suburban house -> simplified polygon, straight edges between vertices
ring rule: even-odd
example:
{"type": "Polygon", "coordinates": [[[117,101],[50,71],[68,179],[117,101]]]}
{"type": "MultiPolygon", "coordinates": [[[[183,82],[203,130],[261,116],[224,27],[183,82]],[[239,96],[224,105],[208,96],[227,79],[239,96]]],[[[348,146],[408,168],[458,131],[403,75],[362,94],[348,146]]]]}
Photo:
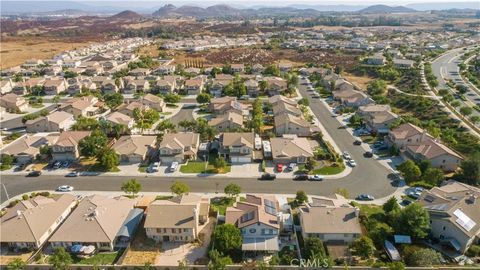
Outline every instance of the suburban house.
{"type": "Polygon", "coordinates": [[[5,108],[7,110],[5,111],[14,112],[19,112],[24,111],[29,108],[28,107],[28,103],[25,98],[17,95],[13,93],[9,93],[0,97],[0,106],[5,108]]]}
{"type": "Polygon", "coordinates": [[[145,221],[144,227],[148,238],[152,239],[156,242],[191,242],[197,239],[200,230],[200,226],[208,222],[209,216],[209,199],[191,194],[184,194],[169,200],[156,200],[149,205],[145,221]]]}
{"type": "Polygon", "coordinates": [[[260,89],[258,81],[254,79],[249,79],[244,82],[244,83],[247,90],[247,94],[251,97],[258,97],[260,89]]]}
{"type": "Polygon", "coordinates": [[[282,92],[287,89],[287,82],[283,78],[273,77],[265,77],[264,79],[267,83],[267,89],[266,89],[269,96],[280,95],[281,93],[282,92]]]}
{"type": "Polygon", "coordinates": [[[242,251],[255,252],[260,252],[273,253],[279,251],[279,234],[282,229],[282,225],[278,216],[280,209],[279,204],[274,195],[253,195],[247,194],[245,201],[237,201],[234,205],[226,209],[225,224],[233,224],[241,230],[243,240],[242,247],[242,251]]]}
{"type": "Polygon", "coordinates": [[[126,94],[133,94],[139,92],[146,92],[150,89],[150,85],[148,81],[143,79],[130,79],[125,81],[125,87],[122,92],[126,94]]]}
{"type": "Polygon", "coordinates": [[[366,125],[367,129],[373,132],[380,134],[387,134],[389,131],[389,125],[398,119],[398,115],[390,111],[390,105],[385,105],[369,104],[365,106],[360,106],[358,110],[357,109],[357,114],[361,117],[366,125]]]}
{"type": "Polygon", "coordinates": [[[61,111],[67,112],[77,117],[83,116],[84,117],[91,117],[95,115],[100,113],[102,106],[103,108],[103,103],[99,101],[97,97],[91,96],[86,96],[80,97],[73,98],[63,102],[58,109],[61,111]]]}
{"type": "Polygon", "coordinates": [[[48,241],[54,247],[63,247],[69,249],[74,245],[94,245],[97,250],[104,251],[112,251],[117,247],[125,247],[128,243],[141,220],[143,216],[143,210],[134,208],[136,201],[122,196],[111,198],[100,195],[91,195],[83,199],[76,208],[48,241]]]}
{"type": "Polygon", "coordinates": [[[155,85],[154,90],[159,93],[164,95],[174,93],[176,88],[176,80],[174,76],[165,76],[164,78],[157,81],[155,85]]]}
{"type": "Polygon", "coordinates": [[[16,164],[27,164],[33,162],[40,153],[40,148],[46,146],[52,145],[58,138],[58,134],[52,134],[36,133],[38,134],[25,135],[11,143],[7,145],[1,150],[2,154],[7,154],[13,156],[16,160],[16,164]]]}
{"type": "Polygon", "coordinates": [[[162,65],[160,66],[152,72],[153,74],[158,75],[167,75],[174,74],[176,67],[175,65],[162,65]]]}
{"type": "Polygon", "coordinates": [[[289,114],[297,117],[301,117],[303,115],[301,111],[298,107],[296,103],[294,102],[287,101],[282,99],[276,102],[271,102],[272,106],[273,115],[275,116],[285,114],[289,114]]]}
{"type": "MultiPolygon", "coordinates": [[[[105,79],[107,80],[102,81],[101,86],[101,91],[106,94],[109,93],[116,93],[119,91],[119,87],[116,83],[115,80],[109,79],[105,79]]],[[[120,84],[122,84],[121,81],[120,79],[120,84]]],[[[122,87],[122,85],[119,86],[122,87]]]]}
{"type": "Polygon", "coordinates": [[[333,95],[334,99],[339,101],[344,105],[350,107],[357,107],[364,106],[375,102],[366,94],[362,92],[355,90],[351,89],[347,89],[345,90],[341,90],[333,91],[333,95]]]}
{"type": "Polygon", "coordinates": [[[252,161],[253,157],[254,148],[255,142],[255,137],[253,132],[248,132],[242,133],[238,132],[236,133],[222,133],[220,137],[220,153],[228,160],[233,163],[248,163],[252,161]]]}
{"type": "Polygon", "coordinates": [[[50,197],[45,197],[40,195],[27,200],[21,200],[14,206],[8,209],[5,214],[1,217],[1,222],[0,231],[2,236],[0,242],[13,248],[26,249],[36,249],[40,248],[71,212],[77,202],[76,197],[70,194],[63,194],[50,197]]]}
{"type": "Polygon", "coordinates": [[[104,121],[107,121],[113,124],[118,125],[123,125],[127,127],[131,130],[134,129],[135,122],[133,118],[129,116],[124,114],[117,111],[116,111],[112,113],[103,118],[104,121]]]}
{"type": "Polygon", "coordinates": [[[49,80],[45,80],[43,87],[46,95],[57,95],[61,93],[62,92],[66,91],[67,87],[67,84],[65,79],[47,79],[49,80]]]}
{"type": "Polygon", "coordinates": [[[189,95],[197,95],[201,92],[202,92],[204,86],[204,82],[202,79],[198,78],[194,79],[191,79],[185,80],[184,87],[184,91],[189,95]]]}
{"type": "Polygon", "coordinates": [[[163,99],[162,98],[152,94],[146,94],[141,98],[140,102],[145,105],[159,112],[163,112],[165,109],[166,105],[163,99]]]}
{"type": "Polygon", "coordinates": [[[211,126],[215,127],[218,131],[222,132],[236,130],[243,128],[243,115],[242,115],[235,111],[228,111],[226,113],[211,119],[208,123],[211,126]]]}
{"type": "Polygon", "coordinates": [[[432,166],[436,168],[439,168],[445,171],[455,171],[458,167],[463,158],[458,154],[430,135],[424,130],[410,123],[405,123],[396,128],[391,130],[386,138],[386,143],[393,147],[393,145],[399,149],[402,156],[418,161],[425,160],[429,160],[432,166]]]}
{"type": "Polygon", "coordinates": [[[41,116],[35,119],[29,120],[25,123],[27,133],[48,132],[60,132],[69,130],[75,122],[73,115],[67,112],[61,111],[57,111],[45,116],[41,116]]]}
{"type": "Polygon", "coordinates": [[[131,135],[127,135],[119,138],[111,148],[119,155],[121,162],[136,163],[141,163],[150,159],[154,155],[156,155],[156,136],[131,135]]]}
{"type": "Polygon", "coordinates": [[[244,72],[245,68],[244,64],[231,64],[231,70],[235,73],[240,73],[244,72]]]}
{"type": "Polygon", "coordinates": [[[386,64],[386,59],[380,51],[379,53],[373,54],[375,55],[370,56],[365,59],[365,63],[369,65],[382,66],[386,64]]]}
{"type": "Polygon", "coordinates": [[[186,133],[170,133],[164,134],[162,141],[159,147],[159,157],[162,163],[168,163],[177,162],[182,163],[188,160],[195,160],[197,157],[197,152],[199,146],[200,138],[198,133],[184,132],[186,133]]]}
{"type": "Polygon", "coordinates": [[[312,126],[309,122],[302,118],[288,113],[285,113],[274,116],[275,133],[277,136],[281,136],[285,134],[294,134],[298,136],[307,137],[305,136],[310,136],[315,132],[316,132],[318,128],[314,126],[312,126]]]}
{"type": "Polygon", "coordinates": [[[90,135],[91,131],[66,131],[61,133],[57,140],[52,147],[52,159],[56,161],[76,161],[80,156],[78,145],[81,140],[86,137],[90,135]]]}
{"type": "Polygon", "coordinates": [[[151,73],[150,69],[146,68],[137,68],[132,70],[128,73],[128,75],[137,77],[140,76],[145,76],[151,73]]]}
{"type": "Polygon", "coordinates": [[[393,60],[393,64],[395,68],[404,69],[409,69],[414,67],[415,61],[406,59],[400,59],[394,58],[393,60]]]}
{"type": "Polygon", "coordinates": [[[217,115],[225,114],[226,113],[232,111],[236,112],[237,114],[244,115],[248,115],[249,113],[250,106],[241,103],[237,101],[236,97],[232,97],[226,96],[225,97],[215,98],[210,101],[209,106],[209,110],[213,113],[217,115]]]}
{"type": "Polygon", "coordinates": [[[316,237],[328,244],[349,244],[362,235],[362,229],[360,223],[359,214],[360,210],[358,208],[350,206],[347,200],[338,195],[334,195],[338,198],[333,199],[327,198],[320,198],[312,199],[312,202],[304,206],[299,207],[299,215],[300,225],[302,229],[302,235],[304,239],[310,237],[316,237]]]}
{"type": "Polygon", "coordinates": [[[307,159],[314,156],[314,150],[315,143],[305,138],[300,138],[295,135],[288,134],[281,137],[271,138],[270,140],[273,162],[283,164],[296,163],[306,163],[307,159]]]}
{"type": "Polygon", "coordinates": [[[232,80],[213,79],[213,80],[208,90],[209,90],[210,94],[211,94],[216,97],[220,97],[222,94],[224,88],[232,82],[232,80]]]}
{"type": "Polygon", "coordinates": [[[12,91],[14,84],[11,79],[6,79],[8,80],[1,80],[0,83],[0,94],[3,94],[1,95],[8,93],[12,91]]]}
{"type": "Polygon", "coordinates": [[[134,116],[134,110],[137,109],[141,111],[143,111],[149,109],[149,106],[145,105],[138,101],[131,101],[133,102],[125,103],[124,103],[117,107],[116,111],[126,115],[127,115],[133,118],[134,116]]]}
{"type": "Polygon", "coordinates": [[[471,244],[480,244],[480,189],[469,185],[451,180],[439,187],[435,187],[430,190],[425,190],[419,199],[419,204],[423,206],[429,213],[431,226],[431,232],[432,236],[440,241],[440,243],[452,248],[457,252],[462,254],[470,248],[471,244]]]}

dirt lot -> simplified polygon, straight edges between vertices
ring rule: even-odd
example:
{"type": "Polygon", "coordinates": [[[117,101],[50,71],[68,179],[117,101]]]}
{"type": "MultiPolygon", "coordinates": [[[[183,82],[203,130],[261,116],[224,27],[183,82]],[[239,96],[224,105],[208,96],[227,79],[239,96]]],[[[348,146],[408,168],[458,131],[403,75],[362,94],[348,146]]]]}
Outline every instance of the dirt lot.
{"type": "MultiPolygon", "coordinates": [[[[147,238],[144,229],[140,229],[137,233],[121,264],[124,265],[143,265],[147,263],[154,264],[156,259],[160,254],[161,248],[161,244],[157,244],[147,238]]],[[[138,228],[143,228],[143,221],[138,228]]]]}
{"type": "Polygon", "coordinates": [[[367,88],[368,83],[372,81],[373,79],[369,77],[365,76],[356,76],[352,74],[348,73],[344,72],[346,73],[343,73],[343,77],[354,84],[362,89],[366,90],[367,88]]]}
{"type": "Polygon", "coordinates": [[[2,38],[0,56],[0,69],[3,69],[15,66],[21,64],[27,60],[32,58],[39,59],[44,59],[53,57],[54,55],[66,50],[71,50],[77,48],[88,46],[90,42],[69,42],[65,40],[33,37],[25,37],[23,38],[2,38]]]}

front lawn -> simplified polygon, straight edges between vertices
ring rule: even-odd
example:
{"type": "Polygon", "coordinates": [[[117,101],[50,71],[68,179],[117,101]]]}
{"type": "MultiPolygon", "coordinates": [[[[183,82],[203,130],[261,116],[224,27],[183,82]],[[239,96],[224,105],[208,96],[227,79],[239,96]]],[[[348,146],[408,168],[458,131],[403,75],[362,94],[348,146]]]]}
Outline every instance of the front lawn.
{"type": "Polygon", "coordinates": [[[91,257],[87,258],[80,258],[76,256],[72,256],[72,258],[75,264],[96,265],[113,265],[116,259],[119,254],[119,252],[101,252],[103,253],[98,253],[95,255],[91,257]]]}
{"type": "Polygon", "coordinates": [[[317,169],[313,170],[313,174],[326,175],[333,175],[341,173],[345,168],[345,167],[343,164],[339,166],[327,166],[317,169]]]}
{"type": "Polygon", "coordinates": [[[217,212],[221,215],[225,215],[226,213],[226,208],[232,206],[233,206],[234,202],[235,202],[235,198],[229,197],[222,197],[220,198],[215,198],[211,200],[211,202],[210,206],[212,211],[217,212]]]}
{"type": "Polygon", "coordinates": [[[205,168],[205,162],[197,161],[190,161],[186,164],[181,166],[180,168],[180,172],[185,173],[199,173],[218,174],[216,173],[222,174],[230,172],[231,168],[231,166],[229,165],[221,171],[217,171],[212,164],[209,163],[206,167],[206,171],[205,168]]]}

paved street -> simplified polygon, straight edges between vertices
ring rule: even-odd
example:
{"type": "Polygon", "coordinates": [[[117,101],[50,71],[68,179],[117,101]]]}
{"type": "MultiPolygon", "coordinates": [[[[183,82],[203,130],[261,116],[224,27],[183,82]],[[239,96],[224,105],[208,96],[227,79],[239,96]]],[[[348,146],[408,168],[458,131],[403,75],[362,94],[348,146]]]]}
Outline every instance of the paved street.
{"type": "MultiPolygon", "coordinates": [[[[18,117],[13,118],[8,120],[2,121],[0,123],[1,128],[12,129],[16,129],[24,127],[24,124],[22,123],[22,119],[25,114],[19,114],[18,117]]],[[[41,109],[47,109],[45,110],[51,111],[55,109],[56,105],[52,104],[48,106],[46,106],[43,108],[41,109]]],[[[36,111],[40,111],[40,108],[39,110],[36,111]]]]}
{"type": "Polygon", "coordinates": [[[173,124],[178,125],[179,122],[183,120],[194,120],[193,113],[193,112],[196,107],[194,104],[183,104],[182,107],[179,112],[174,115],[170,118],[169,119],[173,124]]]}

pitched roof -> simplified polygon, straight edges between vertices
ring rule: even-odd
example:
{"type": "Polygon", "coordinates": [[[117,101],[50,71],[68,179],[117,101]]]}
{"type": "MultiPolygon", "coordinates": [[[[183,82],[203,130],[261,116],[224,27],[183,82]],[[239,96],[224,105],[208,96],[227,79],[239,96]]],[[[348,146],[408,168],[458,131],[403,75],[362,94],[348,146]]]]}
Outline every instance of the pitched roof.
{"type": "Polygon", "coordinates": [[[281,113],[283,114],[276,115],[274,118],[275,126],[278,127],[284,125],[288,123],[292,123],[297,125],[299,126],[306,127],[306,128],[311,126],[311,124],[304,119],[291,114],[285,113],[281,113]]]}
{"type": "Polygon", "coordinates": [[[410,123],[405,123],[393,129],[389,133],[396,139],[405,139],[413,136],[418,135],[423,133],[423,129],[414,125],[410,123]]]}
{"type": "Polygon", "coordinates": [[[61,133],[56,142],[55,145],[62,146],[77,146],[80,141],[84,138],[90,135],[91,131],[66,131],[61,133]]]}
{"type": "Polygon", "coordinates": [[[229,122],[242,126],[243,124],[243,115],[240,114],[234,111],[228,111],[228,112],[220,116],[213,118],[209,121],[209,125],[212,126],[216,126],[223,123],[228,121],[229,122]]]}
{"type": "Polygon", "coordinates": [[[272,152],[273,159],[278,158],[287,157],[313,157],[313,150],[310,143],[309,143],[308,139],[304,138],[300,138],[295,135],[291,135],[281,137],[271,138],[270,141],[272,152]]]}
{"type": "Polygon", "coordinates": [[[305,206],[300,208],[300,212],[302,223],[301,223],[303,232],[308,233],[338,234],[349,233],[361,234],[362,232],[357,209],[353,207],[337,207],[305,206]]]}
{"type": "Polygon", "coordinates": [[[242,133],[238,132],[232,133],[234,132],[230,133],[222,133],[221,137],[222,139],[222,143],[224,147],[235,146],[245,146],[251,148],[253,148],[255,140],[254,138],[254,134],[253,132],[249,133],[248,132],[242,133]]]}
{"type": "Polygon", "coordinates": [[[2,149],[2,153],[8,154],[12,155],[25,154],[36,156],[39,152],[40,147],[44,145],[50,145],[54,143],[59,138],[58,134],[50,134],[46,135],[41,133],[31,135],[27,135],[9,144],[2,149]]]}
{"type": "Polygon", "coordinates": [[[156,140],[156,136],[129,135],[120,137],[117,141],[112,147],[118,154],[123,155],[128,155],[135,154],[144,156],[149,149],[149,147],[154,147],[156,140]]]}
{"type": "Polygon", "coordinates": [[[278,202],[274,195],[253,195],[247,194],[246,200],[237,202],[235,206],[226,208],[225,224],[235,224],[239,228],[247,227],[258,222],[274,228],[278,228],[281,227],[277,218],[277,213],[280,211],[278,202]]]}
{"type": "Polygon", "coordinates": [[[116,124],[117,124],[127,125],[134,119],[129,116],[124,114],[117,111],[116,111],[106,116],[106,120],[116,124]]]}
{"type": "Polygon", "coordinates": [[[187,146],[192,146],[196,145],[199,141],[199,134],[197,133],[187,132],[184,132],[180,133],[170,133],[164,134],[162,141],[160,144],[160,148],[177,149],[182,149],[182,150],[187,146]]]}
{"type": "Polygon", "coordinates": [[[36,119],[29,120],[24,124],[29,125],[30,125],[45,119],[49,122],[51,122],[59,124],[73,117],[73,115],[67,112],[61,111],[56,111],[46,116],[36,118],[36,119]]]}

